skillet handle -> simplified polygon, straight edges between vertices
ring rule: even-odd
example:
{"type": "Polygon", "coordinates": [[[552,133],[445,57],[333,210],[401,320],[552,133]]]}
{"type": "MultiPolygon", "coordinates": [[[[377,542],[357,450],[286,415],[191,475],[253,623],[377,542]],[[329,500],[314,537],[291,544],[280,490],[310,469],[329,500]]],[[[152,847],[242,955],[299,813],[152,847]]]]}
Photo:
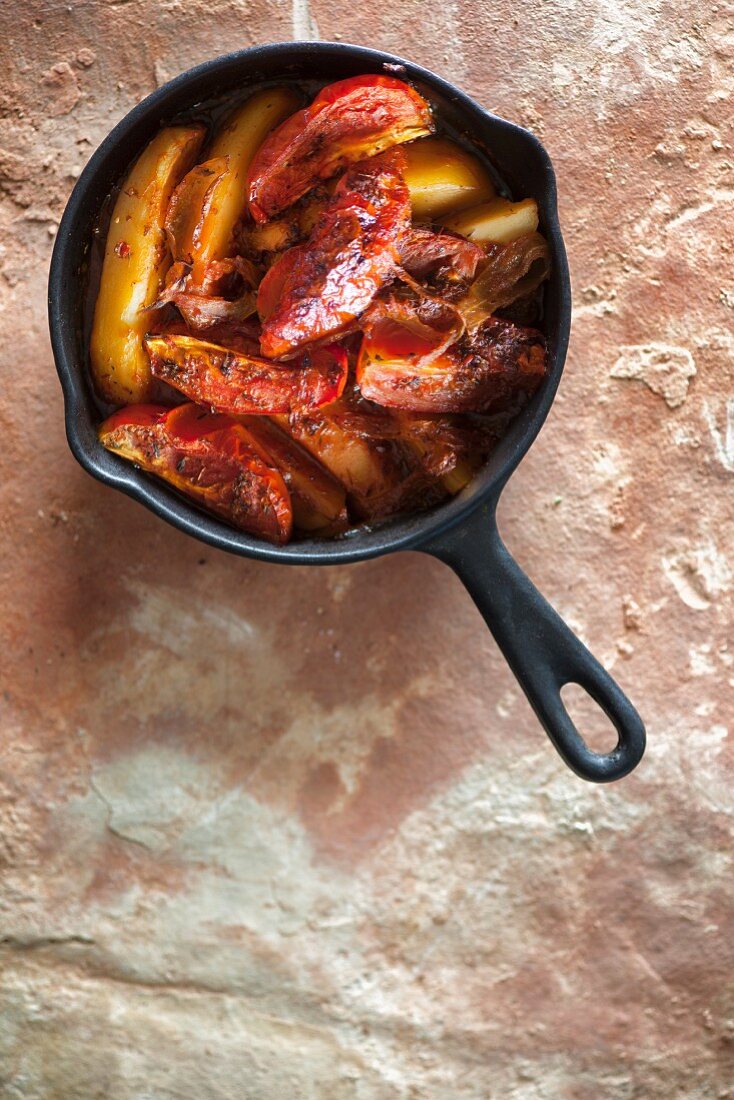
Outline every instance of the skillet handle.
{"type": "Polygon", "coordinates": [[[422,548],[450,565],[467,588],[556,749],[571,769],[582,778],[594,782],[609,782],[627,775],[639,762],[645,750],[645,730],[640,716],[616,683],[546,601],[510,555],[499,534],[493,510],[479,509],[463,524],[422,548]],[[577,730],[561,698],[560,689],[570,681],[579,684],[596,701],[618,730],[618,746],[604,754],[591,751],[577,730]]]}

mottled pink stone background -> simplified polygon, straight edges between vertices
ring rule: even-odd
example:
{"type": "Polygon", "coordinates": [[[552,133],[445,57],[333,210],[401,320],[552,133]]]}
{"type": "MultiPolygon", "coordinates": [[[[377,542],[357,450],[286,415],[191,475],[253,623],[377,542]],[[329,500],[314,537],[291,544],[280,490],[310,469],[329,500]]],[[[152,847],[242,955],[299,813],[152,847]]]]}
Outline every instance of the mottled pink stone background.
{"type": "Polygon", "coordinates": [[[380,0],[377,4],[254,0],[29,1],[0,10],[1,635],[0,820],[0,1096],[15,1100],[292,1100],[722,1100],[734,1097],[734,908],[732,876],[734,665],[734,302],[731,6],[675,0],[554,0],[541,4],[380,0]],[[555,158],[576,309],[568,368],[549,422],[501,502],[502,530],[527,570],[638,703],[649,725],[650,750],[638,774],[605,790],[578,782],[557,759],[459,582],[441,564],[415,554],[325,571],[259,565],[207,550],[86,476],[68,454],[46,327],[46,270],[59,217],[77,174],[112,124],[158,83],[219,52],[271,40],[316,36],[387,47],[435,68],[491,108],[536,130],[555,158]]]}

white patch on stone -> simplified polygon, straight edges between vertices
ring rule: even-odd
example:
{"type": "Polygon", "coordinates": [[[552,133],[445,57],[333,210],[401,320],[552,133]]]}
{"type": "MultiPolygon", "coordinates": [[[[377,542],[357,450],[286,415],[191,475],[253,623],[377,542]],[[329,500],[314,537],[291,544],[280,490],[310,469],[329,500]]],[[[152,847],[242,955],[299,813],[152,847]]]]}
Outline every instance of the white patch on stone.
{"type": "Polygon", "coordinates": [[[309,0],[292,0],[292,36],[294,41],[314,41],[320,38],[319,28],[310,8],[309,0]]]}
{"type": "Polygon", "coordinates": [[[704,401],[703,408],[703,415],[712,438],[717,459],[726,471],[734,473],[734,396],[726,400],[723,411],[723,425],[719,426],[720,406],[709,400],[704,401]]]}
{"type": "Polygon", "coordinates": [[[620,348],[621,353],[610,373],[611,377],[621,379],[631,379],[643,382],[651,391],[664,399],[669,408],[673,409],[682,405],[687,397],[690,378],[696,374],[696,367],[691,353],[687,348],[661,343],[650,343],[643,345],[627,345],[620,348]]]}
{"type": "Polygon", "coordinates": [[[679,447],[689,447],[693,449],[700,447],[701,443],[701,438],[698,432],[690,424],[676,423],[672,425],[671,436],[674,444],[679,447]]]}
{"type": "Polygon", "coordinates": [[[250,622],[226,607],[212,605],[202,600],[192,600],[184,607],[180,601],[172,599],[169,591],[136,581],[132,581],[127,584],[129,591],[138,598],[138,603],[130,608],[128,625],[156,644],[163,645],[182,655],[188,653],[191,639],[204,623],[220,631],[229,644],[248,643],[257,637],[257,630],[250,622]]]}
{"type": "Polygon", "coordinates": [[[664,556],[662,562],[663,570],[682,601],[693,610],[707,610],[721,593],[730,590],[732,579],[732,573],[725,555],[720,553],[712,539],[706,543],[696,547],[689,547],[676,550],[664,556]]]}
{"type": "Polygon", "coordinates": [[[696,677],[714,675],[716,671],[716,667],[710,656],[711,652],[711,645],[707,642],[700,645],[692,645],[689,652],[691,674],[696,677]]]}
{"type": "Polygon", "coordinates": [[[157,88],[171,80],[173,75],[170,71],[167,66],[160,58],[156,58],[154,62],[154,76],[157,88]]]}
{"type": "Polygon", "coordinates": [[[593,470],[599,483],[605,484],[618,478],[620,474],[623,461],[622,449],[616,444],[609,442],[604,442],[595,446],[592,456],[593,470]]]}
{"type": "Polygon", "coordinates": [[[217,788],[193,758],[160,744],[150,743],[103,766],[95,768],[91,783],[94,791],[103,801],[109,812],[107,826],[114,834],[157,852],[169,849],[190,820],[198,815],[202,801],[215,796],[217,788]],[[161,779],[165,775],[165,795],[162,796],[161,779]]]}

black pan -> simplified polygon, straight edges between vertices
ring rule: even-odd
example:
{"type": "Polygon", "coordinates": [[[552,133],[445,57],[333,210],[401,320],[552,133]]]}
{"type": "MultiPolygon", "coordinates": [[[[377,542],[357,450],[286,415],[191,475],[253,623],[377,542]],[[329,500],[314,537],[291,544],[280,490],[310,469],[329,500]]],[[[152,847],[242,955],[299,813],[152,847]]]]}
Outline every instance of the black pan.
{"type": "Polygon", "coordinates": [[[283,43],[254,48],[214,59],[190,70],[154,92],[131,111],[100,145],[76,184],[60,224],[50,270],[49,311],[52,345],[64,394],[68,442],[79,463],[96,478],[132,496],[174,526],[217,548],[270,562],[321,565],[355,562],[399,550],[422,550],[450,564],[467,587],[540,720],[563,759],[580,777],[600,783],[620,778],[634,768],[644,754],[645,732],[639,715],[614,681],[557,615],[510,556],[497,531],[495,513],[501,490],[537,435],[550,409],[563,369],[570,327],[571,295],[567,263],[557,215],[555,177],[548,154],[534,135],[485,111],[456,87],[421,67],[391,55],[351,45],[330,43],[283,43]],[[552,247],[552,275],[545,293],[545,326],[551,367],[543,385],[510,428],[472,484],[457,497],[430,512],[399,519],[332,541],[301,541],[278,548],[226,526],[145,473],[105,450],[97,440],[96,425],[100,419],[88,381],[84,332],[90,247],[103,204],[136,156],[162,124],[199,103],[226,94],[242,94],[250,85],[287,78],[328,82],[364,72],[396,72],[415,84],[437,107],[441,121],[485,150],[513,196],[536,198],[541,214],[541,228],[552,247]],[[570,681],[581,685],[605,711],[619,732],[616,748],[604,754],[591,751],[575,727],[561,699],[560,689],[570,681]]]}

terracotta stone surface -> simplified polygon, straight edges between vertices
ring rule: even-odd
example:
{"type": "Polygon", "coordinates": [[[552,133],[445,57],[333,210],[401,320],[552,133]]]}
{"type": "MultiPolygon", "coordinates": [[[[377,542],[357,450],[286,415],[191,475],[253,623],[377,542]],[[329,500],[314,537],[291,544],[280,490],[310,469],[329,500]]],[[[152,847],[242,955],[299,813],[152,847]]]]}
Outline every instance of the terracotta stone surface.
{"type": "MultiPolygon", "coordinates": [[[[291,1100],[723,1100],[734,1097],[734,907],[732,879],[734,664],[734,283],[731,8],[673,0],[551,0],[541,5],[398,1],[373,6],[255,0],[29,3],[2,5],[0,107],[1,510],[0,1095],[17,1100],[291,1100]],[[45,320],[46,269],[57,223],[76,175],[112,124],[158,83],[219,51],[308,34],[389,48],[429,65],[542,137],[556,163],[575,294],[571,355],[558,399],[542,435],[503,497],[500,526],[524,567],[637,702],[649,726],[650,750],[637,774],[604,790],[577,781],[555,755],[459,582],[440,564],[416,553],[334,570],[285,569],[233,559],[197,544],[85,475],[67,451],[45,320]]],[[[586,728],[603,744],[604,728],[589,709],[586,728]]]]}

